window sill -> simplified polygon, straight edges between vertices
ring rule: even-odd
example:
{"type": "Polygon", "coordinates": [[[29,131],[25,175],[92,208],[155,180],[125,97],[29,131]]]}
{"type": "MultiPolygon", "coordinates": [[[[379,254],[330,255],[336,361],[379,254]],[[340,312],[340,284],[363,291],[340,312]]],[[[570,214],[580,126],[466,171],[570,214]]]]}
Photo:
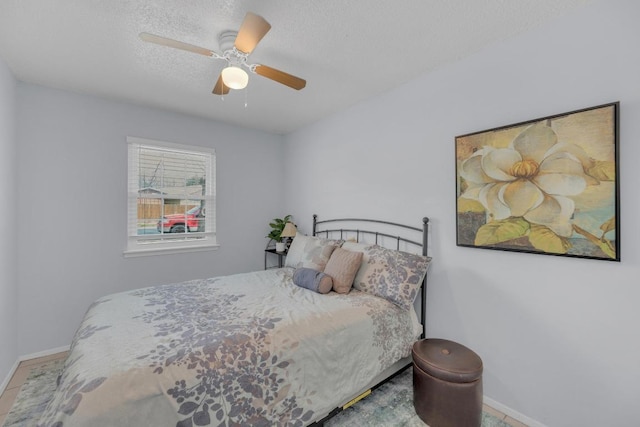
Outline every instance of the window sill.
{"type": "Polygon", "coordinates": [[[198,252],[216,250],[221,246],[215,243],[207,243],[209,244],[180,247],[173,246],[171,247],[159,247],[157,246],[139,249],[128,249],[123,252],[123,256],[126,258],[130,258],[147,256],[164,255],[183,253],[198,252]]]}

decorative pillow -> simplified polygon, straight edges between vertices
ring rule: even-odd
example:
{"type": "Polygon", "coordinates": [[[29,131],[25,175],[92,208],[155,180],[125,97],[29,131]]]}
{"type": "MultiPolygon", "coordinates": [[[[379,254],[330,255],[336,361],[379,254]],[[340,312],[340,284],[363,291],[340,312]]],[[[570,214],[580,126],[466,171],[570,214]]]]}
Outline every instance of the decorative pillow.
{"type": "Polygon", "coordinates": [[[432,258],[384,248],[376,245],[364,246],[360,244],[351,244],[347,242],[343,247],[349,250],[363,250],[363,260],[354,281],[353,287],[357,289],[386,299],[404,309],[409,310],[413,303],[429,266],[432,258]]]}
{"type": "Polygon", "coordinates": [[[293,277],[293,281],[295,285],[302,287],[321,294],[325,294],[332,290],[333,284],[332,277],[322,272],[307,268],[299,268],[294,271],[293,277]]]}
{"type": "Polygon", "coordinates": [[[285,267],[302,268],[310,268],[319,271],[323,271],[334,249],[342,244],[342,241],[326,239],[312,236],[306,236],[301,234],[297,234],[290,246],[285,263],[285,267]]]}
{"type": "Polygon", "coordinates": [[[341,246],[342,248],[350,251],[363,252],[364,252],[367,247],[372,246],[374,245],[370,243],[359,243],[352,240],[347,240],[341,246]]]}
{"type": "Polygon", "coordinates": [[[413,333],[416,340],[418,340],[423,332],[423,326],[420,322],[418,318],[418,316],[414,306],[413,307],[413,303],[410,308],[410,314],[412,322],[413,333]]]}
{"type": "Polygon", "coordinates": [[[349,293],[353,284],[354,279],[357,272],[360,267],[363,255],[363,252],[353,252],[340,248],[336,248],[333,252],[323,272],[333,278],[333,290],[338,293],[345,294],[349,293]]]}

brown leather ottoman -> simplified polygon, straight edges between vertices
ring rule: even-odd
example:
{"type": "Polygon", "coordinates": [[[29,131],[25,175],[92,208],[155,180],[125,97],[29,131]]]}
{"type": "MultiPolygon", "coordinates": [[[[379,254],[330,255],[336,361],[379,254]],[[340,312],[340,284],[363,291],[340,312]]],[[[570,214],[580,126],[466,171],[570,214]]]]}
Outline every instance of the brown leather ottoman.
{"type": "Polygon", "coordinates": [[[414,343],[412,351],[413,365],[414,407],[419,417],[431,427],[468,427],[481,425],[483,391],[482,390],[482,361],[478,355],[468,348],[460,344],[442,339],[424,339],[414,343]]]}

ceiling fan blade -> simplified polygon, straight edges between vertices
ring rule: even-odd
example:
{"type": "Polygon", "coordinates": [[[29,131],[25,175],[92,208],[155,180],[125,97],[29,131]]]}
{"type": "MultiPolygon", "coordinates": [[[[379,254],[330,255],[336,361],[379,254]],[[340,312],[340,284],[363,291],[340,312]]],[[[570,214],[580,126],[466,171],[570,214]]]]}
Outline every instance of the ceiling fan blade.
{"type": "Polygon", "coordinates": [[[234,45],[238,50],[247,54],[251,53],[267,32],[271,29],[271,25],[262,17],[248,11],[238,32],[234,45]]]}
{"type": "Polygon", "coordinates": [[[208,49],[175,40],[152,34],[143,32],[138,35],[144,41],[164,46],[166,46],[199,54],[207,56],[214,56],[214,52],[208,49]]]}
{"type": "Polygon", "coordinates": [[[213,94],[220,95],[225,95],[229,93],[230,89],[230,88],[225,85],[222,79],[222,75],[220,75],[216,83],[212,92],[213,94]]]}
{"type": "Polygon", "coordinates": [[[303,89],[306,85],[306,80],[300,78],[276,69],[263,65],[255,65],[255,73],[290,87],[294,89],[299,90],[303,89]]]}

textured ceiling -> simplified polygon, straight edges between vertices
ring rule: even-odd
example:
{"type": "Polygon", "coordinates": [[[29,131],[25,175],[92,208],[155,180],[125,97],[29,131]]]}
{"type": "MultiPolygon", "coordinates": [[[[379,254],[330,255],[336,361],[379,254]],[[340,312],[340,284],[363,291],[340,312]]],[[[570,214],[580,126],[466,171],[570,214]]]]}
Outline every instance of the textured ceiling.
{"type": "Polygon", "coordinates": [[[288,133],[381,92],[389,90],[438,67],[474,53],[491,43],[506,39],[586,4],[591,0],[242,0],[137,0],[0,0],[0,56],[21,81],[153,106],[275,133],[288,133]],[[249,63],[261,63],[307,79],[307,88],[297,91],[252,73],[247,90],[233,91],[222,99],[210,92],[225,61],[143,42],[138,37],[139,32],[149,32],[218,51],[218,34],[226,30],[238,30],[247,10],[262,15],[273,27],[249,57],[249,63]]]}

